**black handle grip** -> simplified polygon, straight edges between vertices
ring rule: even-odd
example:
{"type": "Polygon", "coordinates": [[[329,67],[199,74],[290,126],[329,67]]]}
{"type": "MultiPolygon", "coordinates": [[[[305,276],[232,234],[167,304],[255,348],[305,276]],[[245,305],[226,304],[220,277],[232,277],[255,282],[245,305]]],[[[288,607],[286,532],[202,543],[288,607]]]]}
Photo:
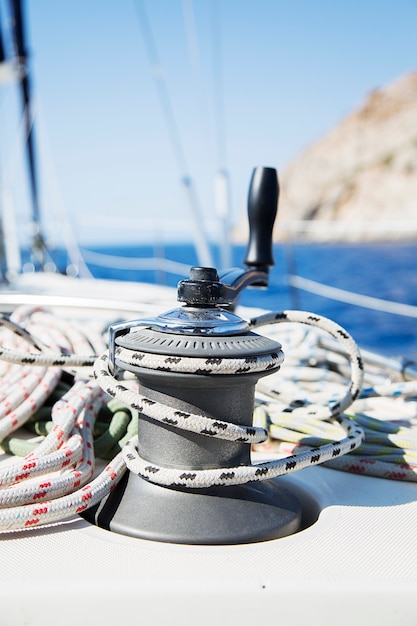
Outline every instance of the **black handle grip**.
{"type": "Polygon", "coordinates": [[[279,189],[278,178],[276,169],[265,167],[258,167],[253,170],[250,184],[248,196],[249,242],[246,257],[244,263],[248,266],[255,266],[261,268],[266,268],[274,265],[272,248],[273,240],[272,236],[274,223],[277,212],[279,189]]]}

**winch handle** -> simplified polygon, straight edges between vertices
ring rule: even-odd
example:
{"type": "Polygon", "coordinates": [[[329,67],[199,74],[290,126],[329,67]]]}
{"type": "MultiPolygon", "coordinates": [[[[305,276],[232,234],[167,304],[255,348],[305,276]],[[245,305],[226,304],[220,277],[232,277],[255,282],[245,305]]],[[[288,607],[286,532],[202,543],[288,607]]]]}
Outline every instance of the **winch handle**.
{"type": "Polygon", "coordinates": [[[249,242],[244,262],[246,266],[266,271],[274,265],[273,252],[273,229],[276,216],[279,194],[278,171],[274,168],[258,166],[253,171],[249,187],[248,198],[249,242]]]}
{"type": "Polygon", "coordinates": [[[273,254],[273,228],[277,210],[279,191],[277,171],[273,168],[265,167],[258,167],[253,170],[248,193],[249,243],[245,260],[246,269],[240,268],[232,268],[224,270],[219,274],[215,268],[199,267],[191,267],[189,279],[178,282],[178,300],[192,306],[207,307],[221,306],[230,308],[234,307],[241,292],[249,285],[263,287],[268,285],[269,268],[274,265],[273,254]]]}

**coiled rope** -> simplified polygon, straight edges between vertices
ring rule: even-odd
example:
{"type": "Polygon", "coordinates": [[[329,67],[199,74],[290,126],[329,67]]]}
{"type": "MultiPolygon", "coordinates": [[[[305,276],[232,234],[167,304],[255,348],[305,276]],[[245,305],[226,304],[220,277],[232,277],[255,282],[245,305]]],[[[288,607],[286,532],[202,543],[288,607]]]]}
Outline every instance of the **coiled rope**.
{"type": "MultiPolygon", "coordinates": [[[[106,349],[102,337],[94,328],[60,319],[34,307],[21,307],[9,318],[0,318],[0,442],[7,455],[0,463],[0,531],[35,527],[66,519],[99,502],[114,487],[127,467],[163,484],[178,484],[178,478],[164,468],[145,469],[133,443],[137,430],[137,412],[141,411],[155,419],[165,419],[170,409],[150,402],[141,396],[133,379],[115,380],[109,372],[107,353],[97,358],[106,349]],[[97,458],[108,458],[109,462],[99,474],[95,463],[97,458]],[[98,380],[93,379],[92,363],[98,380]]],[[[195,420],[194,429],[207,431],[207,435],[245,440],[253,449],[284,458],[245,467],[210,470],[208,474],[189,472],[184,484],[193,487],[211,484],[237,484],[244,481],[269,478],[320,462],[339,469],[401,480],[417,480],[417,383],[398,380],[386,383],[387,373],[365,368],[365,384],[360,392],[364,372],[359,352],[353,340],[340,326],[321,317],[303,312],[289,311],[280,314],[270,313],[251,320],[251,328],[266,327],[264,332],[282,343],[287,355],[279,373],[262,378],[257,387],[253,429],[224,422],[215,424],[206,415],[174,416],[181,428],[195,420]],[[346,349],[350,363],[350,374],[346,370],[346,359],[335,350],[319,347],[323,331],[329,333],[346,349]]],[[[204,375],[203,364],[193,360],[188,364],[204,375]]],[[[274,367],[278,363],[273,358],[256,367],[274,367]]]]}
{"type": "MultiPolygon", "coordinates": [[[[282,342],[287,348],[285,361],[279,375],[266,378],[258,382],[254,422],[268,428],[269,438],[266,442],[256,445],[256,449],[269,454],[290,454],[332,439],[337,435],[333,425],[319,416],[298,417],[296,412],[287,413],[287,406],[302,407],[325,401],[333,392],[336,398],[340,391],[340,386],[346,378],[345,358],[340,355],[338,347],[333,345],[317,330],[283,324],[270,330],[270,336],[282,342]]],[[[393,359],[387,359],[387,368],[378,363],[376,367],[372,353],[364,364],[364,382],[360,395],[346,411],[346,415],[363,429],[366,442],[346,456],[328,461],[325,465],[338,470],[402,481],[417,481],[417,380],[401,381],[401,362],[395,363],[393,359]],[[391,364],[395,364],[395,369],[389,370],[391,364]]],[[[416,372],[413,366],[410,371],[416,372]]]]}
{"type": "MultiPolygon", "coordinates": [[[[93,429],[98,414],[107,401],[106,396],[91,378],[91,373],[84,371],[84,375],[78,375],[52,407],[48,434],[21,458],[13,457],[5,458],[0,465],[0,531],[6,531],[50,524],[81,512],[103,498],[126,470],[121,454],[117,455],[98,477],[89,482],[95,471],[95,459],[93,447],[93,429]]],[[[21,307],[9,318],[0,318],[2,368],[0,382],[0,440],[4,449],[11,453],[16,443],[12,436],[17,429],[31,420],[53,394],[64,374],[63,366],[85,366],[95,361],[97,351],[104,349],[105,345],[99,334],[88,331],[88,337],[77,327],[36,308],[21,307]],[[79,357],[71,352],[78,350],[86,356],[79,357]],[[46,352],[28,352],[34,348],[46,352]]]]}

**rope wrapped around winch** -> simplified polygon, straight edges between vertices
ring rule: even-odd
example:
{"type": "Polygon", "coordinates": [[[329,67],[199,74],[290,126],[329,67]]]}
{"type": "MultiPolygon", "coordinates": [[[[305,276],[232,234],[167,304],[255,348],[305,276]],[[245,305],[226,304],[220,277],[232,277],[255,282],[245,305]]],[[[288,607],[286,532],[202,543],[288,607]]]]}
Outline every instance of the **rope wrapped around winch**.
{"type": "MultiPolygon", "coordinates": [[[[248,428],[198,415],[174,415],[177,426],[232,440],[240,438],[252,446],[279,458],[243,467],[186,472],[189,478],[180,478],[184,472],[151,465],[140,459],[135,446],[138,410],[155,419],[173,418],[167,407],[149,402],[140,394],[135,379],[116,380],[109,371],[106,347],[101,335],[91,327],[61,319],[42,309],[21,307],[11,317],[0,319],[1,346],[0,351],[0,437],[6,454],[0,464],[0,531],[35,527],[66,519],[101,501],[126,471],[126,467],[154,482],[202,487],[213,484],[233,484],[270,478],[322,462],[345,470],[403,480],[416,480],[416,383],[396,381],[385,383],[386,373],[366,372],[364,392],[360,392],[364,372],[359,351],[354,341],[344,329],[323,317],[300,311],[266,314],[249,321],[252,329],[263,327],[283,344],[287,356],[281,369],[258,383],[253,427],[248,428]],[[346,373],[346,359],[319,347],[319,336],[322,331],[329,333],[344,347],[350,363],[350,374],[346,373]],[[95,464],[100,457],[111,461],[99,473],[95,464]]],[[[181,365],[204,374],[204,364],[188,357],[181,365]]],[[[252,364],[256,368],[269,367],[271,360],[252,364]]],[[[237,362],[227,364],[229,372],[242,366],[237,362]]]]}

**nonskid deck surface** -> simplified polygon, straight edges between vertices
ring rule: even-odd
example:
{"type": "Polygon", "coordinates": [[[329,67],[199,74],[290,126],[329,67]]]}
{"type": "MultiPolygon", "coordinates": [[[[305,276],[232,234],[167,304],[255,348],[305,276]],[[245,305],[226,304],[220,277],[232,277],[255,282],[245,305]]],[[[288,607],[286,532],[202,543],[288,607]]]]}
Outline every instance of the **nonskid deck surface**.
{"type": "MultiPolygon", "coordinates": [[[[77,516],[44,528],[0,534],[2,622],[11,626],[24,623],[38,625],[84,623],[93,619],[102,625],[145,621],[154,624],[212,624],[216,622],[244,625],[267,620],[286,621],[292,624],[374,624],[415,624],[415,591],[417,587],[417,543],[415,536],[417,513],[417,486],[415,482],[402,482],[353,474],[318,466],[275,479],[299,497],[305,513],[305,528],[296,534],[276,540],[241,545],[191,546],[132,538],[96,527],[77,516]]],[[[4,294],[5,308],[12,306],[11,296],[27,294],[30,283],[34,294],[64,296],[64,301],[46,304],[61,311],[73,300],[70,315],[93,316],[100,326],[115,319],[122,308],[126,319],[143,316],[175,306],[172,290],[122,284],[96,281],[73,281],[56,277],[36,277],[37,284],[23,279],[15,291],[4,294]],[[103,306],[79,308],[78,298],[88,297],[101,300],[103,306]]],[[[253,461],[269,459],[269,452],[253,452],[253,461]]]]}

